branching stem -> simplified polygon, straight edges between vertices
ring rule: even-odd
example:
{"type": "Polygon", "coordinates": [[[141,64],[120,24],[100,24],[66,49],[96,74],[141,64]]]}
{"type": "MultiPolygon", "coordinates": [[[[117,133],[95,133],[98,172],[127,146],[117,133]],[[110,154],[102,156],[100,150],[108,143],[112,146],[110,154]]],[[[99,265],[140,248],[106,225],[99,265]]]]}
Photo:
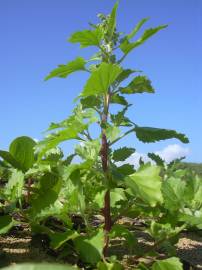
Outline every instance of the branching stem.
{"type": "Polygon", "coordinates": [[[133,128],[129,130],[123,134],[115,140],[108,145],[110,146],[114,144],[129,134],[133,132],[134,132],[134,126],[133,128]]]}

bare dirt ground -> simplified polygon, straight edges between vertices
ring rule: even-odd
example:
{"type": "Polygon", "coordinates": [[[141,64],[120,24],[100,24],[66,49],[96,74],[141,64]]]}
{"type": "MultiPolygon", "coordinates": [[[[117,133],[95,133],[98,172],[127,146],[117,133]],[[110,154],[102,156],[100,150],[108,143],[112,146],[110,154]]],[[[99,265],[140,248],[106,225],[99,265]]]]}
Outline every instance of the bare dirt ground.
{"type": "MultiPolygon", "coordinates": [[[[23,230],[15,231],[5,236],[0,236],[0,268],[4,267],[11,264],[26,262],[55,262],[62,263],[62,261],[52,254],[48,254],[42,243],[39,245],[34,244],[28,229],[23,230]]],[[[202,269],[202,236],[200,236],[194,232],[187,233],[182,233],[179,241],[177,245],[177,252],[179,257],[194,266],[193,268],[189,266],[183,268],[188,270],[195,269],[202,269]]],[[[152,244],[149,238],[143,233],[139,232],[139,242],[147,246],[152,244]]],[[[114,250],[117,255],[125,250],[119,244],[114,250]]],[[[129,266],[124,268],[127,269],[133,269],[129,266]]]]}

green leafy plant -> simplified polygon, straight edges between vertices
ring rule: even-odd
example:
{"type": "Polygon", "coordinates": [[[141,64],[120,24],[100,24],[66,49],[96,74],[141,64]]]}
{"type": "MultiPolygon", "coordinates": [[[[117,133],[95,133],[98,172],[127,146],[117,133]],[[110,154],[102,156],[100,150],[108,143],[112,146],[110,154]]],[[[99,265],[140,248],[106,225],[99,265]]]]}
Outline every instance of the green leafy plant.
{"type": "MultiPolygon", "coordinates": [[[[47,234],[50,241],[50,247],[60,253],[62,257],[70,255],[81,259],[84,267],[103,270],[112,270],[125,269],[113,252],[113,248],[110,242],[117,240],[123,242],[129,253],[134,255],[135,269],[153,270],[164,269],[182,269],[182,264],[176,256],[174,246],[177,242],[179,234],[182,230],[192,227],[200,229],[202,222],[202,179],[194,173],[179,168],[176,161],[168,165],[157,155],[149,152],[148,157],[156,164],[140,162],[139,168],[135,169],[133,165],[126,163],[128,158],[136,151],[134,146],[117,148],[115,144],[128,135],[132,134],[143,143],[151,143],[172,138],[178,139],[183,143],[189,143],[188,137],[171,129],[140,126],[127,116],[127,111],[132,107],[128,100],[131,95],[144,93],[153,94],[155,91],[149,78],[141,72],[122,65],[125,58],[159,31],[165,29],[168,25],[163,25],[145,30],[139,39],[135,39],[136,35],[149,19],[142,19],[129,34],[124,35],[117,31],[116,18],[118,3],[116,3],[109,15],[98,14],[99,23],[90,25],[90,29],[73,33],[69,39],[70,43],[79,43],[82,48],[93,46],[98,50],[90,59],[86,60],[82,57],[78,57],[66,64],[62,64],[48,74],[45,80],[53,78],[65,78],[78,71],[86,72],[89,76],[81,92],[75,100],[75,107],[69,117],[58,123],[51,123],[48,129],[48,135],[41,141],[36,143],[30,138],[24,136],[15,139],[11,144],[8,151],[0,151],[2,172],[8,170],[8,180],[0,190],[0,198],[7,203],[0,205],[4,211],[4,215],[0,217],[0,234],[5,234],[14,226],[21,222],[29,224],[33,234],[47,234]],[[144,232],[150,235],[154,242],[147,250],[140,250],[137,237],[125,223],[120,222],[123,217],[144,220],[144,232]],[[74,152],[65,158],[62,152],[58,147],[61,143],[70,140],[75,140],[79,143],[75,147],[74,152]],[[153,259],[148,263],[143,263],[138,259],[154,254],[153,259]],[[160,248],[169,258],[162,260],[158,254],[160,248]],[[25,193],[25,182],[32,179],[25,193]],[[16,220],[14,213],[18,213],[20,217],[16,220]],[[22,201],[26,201],[26,206],[22,207],[22,201]],[[74,163],[74,156],[80,162],[74,163]],[[27,200],[27,191],[29,195],[27,200]],[[18,201],[21,207],[17,205],[18,201]]],[[[45,269],[50,266],[35,265],[33,269],[45,269]]],[[[16,266],[16,269],[29,269],[30,265],[16,266]]],[[[63,269],[63,266],[51,266],[55,269],[63,269]]]]}
{"type": "MultiPolygon", "coordinates": [[[[127,95],[142,93],[154,93],[154,89],[151,84],[151,81],[144,75],[139,75],[138,71],[127,68],[123,68],[121,65],[126,56],[139,46],[145,42],[156,33],[168,26],[164,25],[153,28],[147,29],[139,39],[133,41],[136,34],[146,22],[149,19],[144,19],[137,24],[130,34],[123,36],[117,31],[116,22],[116,16],[118,3],[116,3],[110,15],[106,16],[102,14],[98,16],[101,22],[97,24],[91,24],[92,29],[80,31],[75,33],[69,38],[69,42],[74,43],[79,43],[82,48],[92,46],[97,47],[98,51],[90,60],[84,60],[81,56],[65,65],[60,65],[47,76],[46,80],[56,77],[62,78],[66,78],[71,74],[78,71],[89,72],[89,77],[81,93],[77,99],[77,104],[71,116],[60,123],[51,125],[49,130],[57,129],[57,132],[52,133],[39,144],[41,148],[40,158],[46,153],[46,151],[56,146],[63,141],[76,139],[82,142],[76,150],[76,154],[79,155],[86,165],[90,164],[82,174],[86,174],[94,168],[98,169],[100,173],[100,188],[104,196],[101,211],[104,217],[104,240],[103,255],[107,257],[107,253],[109,242],[109,234],[113,225],[112,216],[111,194],[113,190],[122,185],[131,189],[134,196],[138,196],[148,204],[154,206],[162,201],[161,188],[161,181],[158,167],[146,167],[133,174],[129,171],[130,176],[126,177],[127,172],[119,173],[121,166],[117,166],[117,161],[122,161],[129,157],[136,150],[128,147],[113,150],[115,143],[132,132],[141,142],[154,142],[166,139],[175,138],[184,143],[188,143],[188,138],[184,135],[173,130],[148,127],[142,127],[135,123],[125,115],[130,105],[127,100],[127,95]],[[91,124],[96,128],[101,129],[99,138],[93,138],[93,135],[88,131],[91,124]],[[124,107],[116,113],[111,113],[111,105],[114,104],[124,107]],[[127,179],[124,183],[120,180],[116,178],[116,173],[127,179]],[[116,52],[119,48],[123,54],[119,59],[116,52]],[[125,80],[132,76],[129,84],[124,84],[125,80]]],[[[77,166],[78,170],[82,168],[77,166]]]]}

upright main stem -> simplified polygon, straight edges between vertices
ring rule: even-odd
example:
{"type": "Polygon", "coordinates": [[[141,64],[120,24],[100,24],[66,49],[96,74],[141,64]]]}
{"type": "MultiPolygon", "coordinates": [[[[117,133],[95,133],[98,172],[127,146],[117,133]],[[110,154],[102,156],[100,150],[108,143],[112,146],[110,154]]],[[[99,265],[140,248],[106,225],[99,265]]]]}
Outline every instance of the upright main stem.
{"type": "Polygon", "coordinates": [[[110,201],[110,197],[109,178],[109,173],[108,162],[109,164],[108,158],[109,146],[107,141],[105,125],[107,124],[107,120],[109,105],[109,95],[106,95],[104,99],[104,108],[102,118],[102,139],[101,143],[102,143],[101,149],[101,153],[102,167],[105,179],[106,187],[107,185],[107,190],[105,194],[104,201],[103,216],[104,214],[104,225],[105,241],[104,245],[103,254],[106,258],[109,244],[109,233],[111,229],[112,224],[111,220],[110,201]]]}

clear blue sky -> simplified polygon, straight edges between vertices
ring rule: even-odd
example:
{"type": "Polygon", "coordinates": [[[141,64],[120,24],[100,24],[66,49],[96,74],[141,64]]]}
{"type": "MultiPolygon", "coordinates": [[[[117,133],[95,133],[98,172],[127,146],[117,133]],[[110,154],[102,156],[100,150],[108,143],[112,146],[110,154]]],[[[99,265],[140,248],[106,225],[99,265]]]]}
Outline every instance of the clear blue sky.
{"type": "MultiPolygon", "coordinates": [[[[87,57],[91,55],[90,50],[81,50],[79,46],[67,43],[66,40],[72,32],[88,28],[88,21],[97,22],[96,13],[109,13],[115,1],[109,0],[0,0],[0,31],[1,35],[0,50],[1,59],[0,68],[0,149],[6,149],[12,139],[23,134],[39,139],[43,137],[42,133],[52,121],[59,121],[68,116],[73,107],[72,101],[80,92],[87,77],[81,73],[70,76],[67,80],[53,79],[44,83],[43,78],[58,64],[62,64],[74,59],[78,55],[87,57]]],[[[130,114],[139,125],[152,126],[175,129],[186,134],[190,139],[189,147],[191,152],[187,160],[198,162],[202,162],[202,81],[202,37],[201,33],[202,21],[202,0],[121,0],[118,12],[118,22],[119,30],[129,32],[139,20],[147,16],[151,18],[145,27],[150,27],[162,24],[169,24],[168,28],[160,32],[141,47],[137,48],[125,61],[125,66],[143,70],[152,81],[156,91],[156,95],[136,95],[130,99],[134,104],[131,110],[130,114]]],[[[155,151],[161,149],[169,144],[178,143],[175,139],[150,145],[138,143],[131,135],[124,143],[134,145],[139,152],[155,151]]],[[[66,145],[66,151],[71,149],[70,145],[66,145]]]]}

